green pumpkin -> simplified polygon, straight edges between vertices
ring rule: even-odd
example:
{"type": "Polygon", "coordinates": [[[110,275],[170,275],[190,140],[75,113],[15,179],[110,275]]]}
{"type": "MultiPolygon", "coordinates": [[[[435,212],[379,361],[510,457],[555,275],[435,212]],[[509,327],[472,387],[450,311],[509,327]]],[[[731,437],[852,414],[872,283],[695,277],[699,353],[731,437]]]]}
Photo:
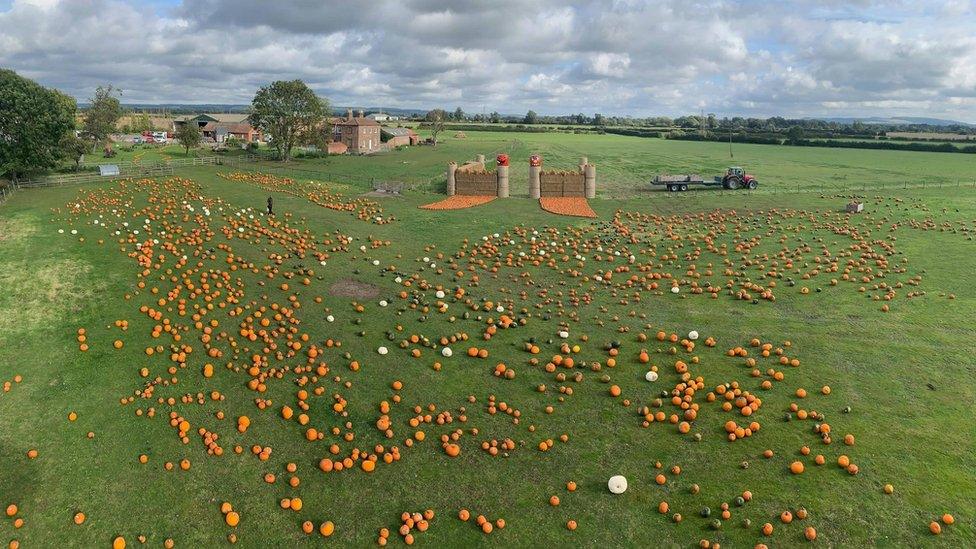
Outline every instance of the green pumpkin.
{"type": "Polygon", "coordinates": [[[710,517],[711,513],[711,509],[710,508],[706,506],[701,509],[700,513],[702,517],[706,518],[710,517]]]}

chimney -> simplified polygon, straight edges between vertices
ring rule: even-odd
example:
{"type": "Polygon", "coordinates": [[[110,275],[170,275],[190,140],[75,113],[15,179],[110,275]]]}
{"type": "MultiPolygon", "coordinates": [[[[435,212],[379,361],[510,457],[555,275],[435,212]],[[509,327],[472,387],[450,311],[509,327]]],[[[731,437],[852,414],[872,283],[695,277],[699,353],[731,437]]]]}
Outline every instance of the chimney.
{"type": "Polygon", "coordinates": [[[350,122],[353,118],[353,111],[350,107],[347,111],[347,120],[350,120],[350,122]]]}
{"type": "Polygon", "coordinates": [[[361,108],[358,113],[360,119],[364,118],[364,112],[361,108]]]}

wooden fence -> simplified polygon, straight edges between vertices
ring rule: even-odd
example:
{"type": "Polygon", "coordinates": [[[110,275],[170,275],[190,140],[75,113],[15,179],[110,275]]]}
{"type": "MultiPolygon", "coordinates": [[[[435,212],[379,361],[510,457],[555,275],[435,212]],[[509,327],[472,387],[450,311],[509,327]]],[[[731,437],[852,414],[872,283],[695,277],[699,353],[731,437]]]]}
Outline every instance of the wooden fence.
{"type": "Polygon", "coordinates": [[[103,176],[97,173],[88,172],[69,174],[59,174],[18,182],[16,186],[20,188],[32,188],[49,187],[97,182],[136,177],[162,177],[174,174],[174,167],[163,164],[149,166],[145,166],[135,169],[120,170],[119,175],[103,176]]]}
{"type": "Polygon", "coordinates": [[[174,175],[176,169],[188,167],[214,165],[221,165],[225,163],[238,164],[243,163],[254,162],[259,158],[251,155],[228,157],[214,156],[174,159],[149,163],[122,162],[114,163],[104,162],[119,167],[119,175],[105,176],[90,171],[44,176],[18,182],[14,188],[31,188],[60,186],[72,184],[81,184],[127,178],[162,177],[174,175]]]}

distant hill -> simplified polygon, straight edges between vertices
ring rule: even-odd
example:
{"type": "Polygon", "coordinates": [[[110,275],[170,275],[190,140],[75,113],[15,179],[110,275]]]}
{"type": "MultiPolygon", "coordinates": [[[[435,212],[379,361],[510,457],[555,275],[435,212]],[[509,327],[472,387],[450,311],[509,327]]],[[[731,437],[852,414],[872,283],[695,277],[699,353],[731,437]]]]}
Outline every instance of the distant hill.
{"type": "Polygon", "coordinates": [[[808,118],[812,120],[822,120],[828,122],[835,122],[841,124],[851,124],[856,121],[866,124],[877,124],[888,125],[911,124],[937,126],[949,126],[954,125],[975,127],[976,125],[970,123],[952,120],[935,118],[921,117],[865,117],[861,118],[851,117],[832,117],[830,118],[808,118]]]}

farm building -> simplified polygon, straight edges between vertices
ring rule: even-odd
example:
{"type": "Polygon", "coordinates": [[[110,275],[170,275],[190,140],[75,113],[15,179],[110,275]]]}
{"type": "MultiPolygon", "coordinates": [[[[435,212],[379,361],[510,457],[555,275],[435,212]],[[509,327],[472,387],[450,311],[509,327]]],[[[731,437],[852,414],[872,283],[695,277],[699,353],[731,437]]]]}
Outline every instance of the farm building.
{"type": "Polygon", "coordinates": [[[409,145],[417,145],[419,142],[419,137],[415,132],[408,128],[396,127],[382,127],[380,131],[381,133],[381,140],[390,148],[409,145]]]}
{"type": "Polygon", "coordinates": [[[347,117],[333,120],[332,142],[344,143],[347,147],[349,153],[366,154],[381,150],[380,126],[375,120],[365,117],[362,110],[358,111],[358,116],[354,116],[352,109],[348,109],[347,117]]]}
{"type": "Polygon", "coordinates": [[[386,114],[381,112],[379,113],[374,113],[367,115],[367,117],[377,122],[386,122],[399,120],[399,117],[386,114]]]}
{"type": "Polygon", "coordinates": [[[237,114],[201,114],[193,116],[185,116],[174,119],[173,124],[173,131],[178,130],[183,125],[189,123],[196,123],[201,131],[203,138],[217,143],[221,143],[232,137],[248,142],[257,142],[263,140],[262,131],[250,125],[247,113],[237,114]]]}

